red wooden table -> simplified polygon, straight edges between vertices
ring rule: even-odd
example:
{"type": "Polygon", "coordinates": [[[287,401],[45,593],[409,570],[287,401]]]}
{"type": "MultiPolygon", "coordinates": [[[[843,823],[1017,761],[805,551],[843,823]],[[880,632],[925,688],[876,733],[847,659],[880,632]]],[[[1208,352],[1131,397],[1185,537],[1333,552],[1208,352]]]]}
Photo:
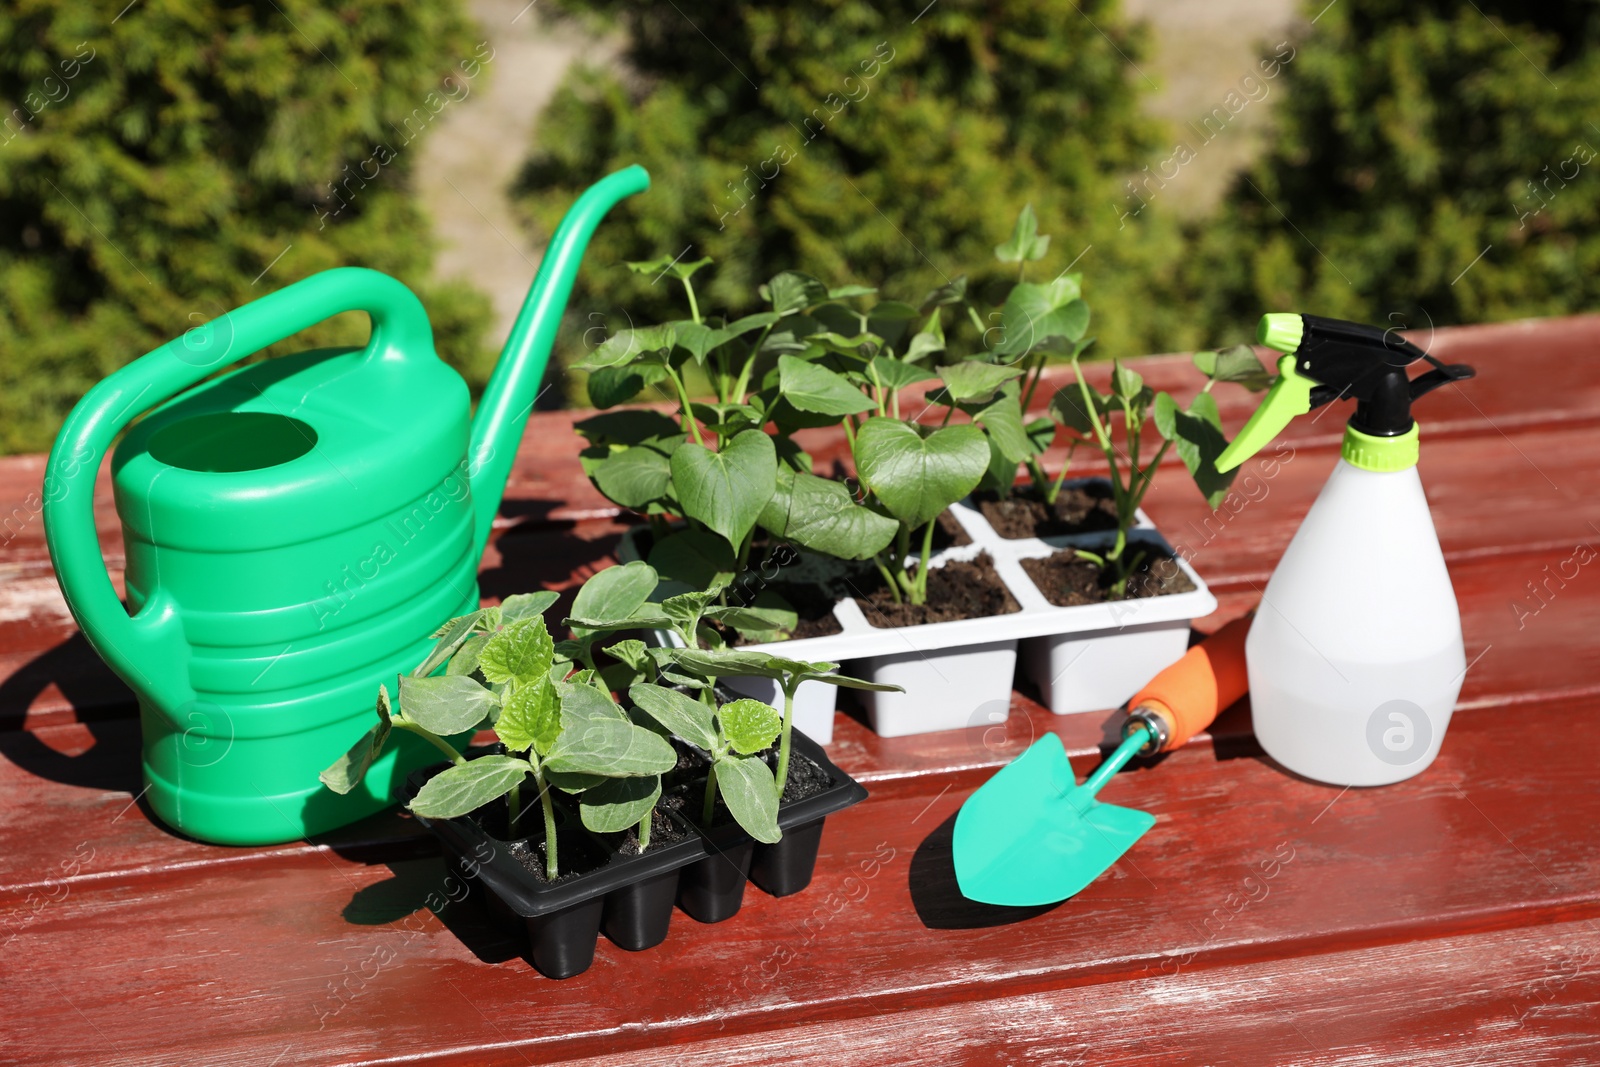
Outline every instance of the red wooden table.
{"type": "MultiPolygon", "coordinates": [[[[829,824],[815,883],[804,895],[778,900],[753,890],[735,920],[705,928],[679,913],[665,945],[633,955],[602,941],[593,969],[564,983],[541,978],[471,903],[457,903],[432,839],[400,814],[385,814],[317,841],[266,848],[219,848],[181,839],[154,822],[139,799],[138,724],[128,692],[87,649],[56,591],[37,510],[43,456],[0,459],[0,1062],[24,1064],[214,1064],[650,1062],[1133,1064],[1511,1064],[1600,1062],[1600,740],[1600,569],[1586,565],[1600,545],[1600,317],[1440,331],[1428,345],[1440,358],[1477,364],[1479,379],[1425,401],[1422,473],[1461,604],[1470,669],[1441,757],[1425,775],[1388,788],[1340,790],[1287,775],[1254,745],[1247,706],[1237,706],[1179,753],[1119,775],[1102,797],[1155,813],[1156,827],[1108,873],[1071,901],[1021,917],[964,903],[949,871],[950,822],[966,795],[1043,730],[1060,732],[1083,774],[1118,724],[1116,712],[1056,718],[1019,693],[1006,728],[884,740],[841,713],[832,753],[873,795],[829,824]]],[[[1247,465],[1229,502],[1210,512],[1176,464],[1159,478],[1146,507],[1212,585],[1222,607],[1196,627],[1207,632],[1249,608],[1336,458],[1343,414],[1297,420],[1274,478],[1247,465]]],[[[540,587],[567,589],[609,561],[621,524],[579,474],[568,413],[533,418],[481,577],[486,599],[540,587]]],[[[1185,396],[1199,384],[1185,359],[1164,356],[1135,363],[1150,383],[1185,396]]],[[[98,509],[107,561],[120,578],[121,543],[107,490],[98,509]]],[[[1253,398],[1220,390],[1228,426],[1240,426],[1253,398]]]]}

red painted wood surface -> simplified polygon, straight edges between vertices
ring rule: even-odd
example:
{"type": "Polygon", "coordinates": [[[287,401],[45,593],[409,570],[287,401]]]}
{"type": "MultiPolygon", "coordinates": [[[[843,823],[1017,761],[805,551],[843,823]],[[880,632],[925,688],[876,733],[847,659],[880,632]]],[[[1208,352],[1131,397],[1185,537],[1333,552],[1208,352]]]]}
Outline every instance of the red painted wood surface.
{"type": "MultiPolygon", "coordinates": [[[[1105,798],[1155,813],[1157,826],[1110,872],[1069,903],[1020,918],[969,905],[953,890],[948,826],[964,797],[1043,730],[1060,732],[1083,774],[1117,723],[1112,711],[1057,719],[1020,692],[1003,735],[973,731],[884,740],[842,713],[832,753],[873,796],[830,822],[816,881],[805,894],[777,901],[753,890],[734,921],[705,928],[678,914],[666,945],[634,956],[603,942],[593,970],[563,984],[540,978],[470,901],[429,907],[453,890],[430,838],[393,812],[316,841],[247,850],[184,841],[152,821],[138,800],[137,721],[126,691],[82,644],[54,586],[36,509],[42,457],[0,459],[0,1062],[33,1064],[601,1063],[1555,1063],[1600,1061],[1600,802],[1592,724],[1600,715],[1600,578],[1550,578],[1581,543],[1600,541],[1600,376],[1592,372],[1600,318],[1439,331],[1432,352],[1479,365],[1479,381],[1428,398],[1422,471],[1459,596],[1471,667],[1441,758],[1424,776],[1384,789],[1342,791],[1294,778],[1260,755],[1244,701],[1183,751],[1117,777],[1105,798]]],[[[1274,476],[1247,467],[1231,500],[1213,513],[1177,469],[1164,472],[1146,507],[1219,593],[1219,612],[1196,625],[1207,632],[1250,607],[1335,459],[1342,416],[1297,423],[1274,476]]],[[[610,559],[620,520],[578,473],[567,413],[534,417],[481,576],[487,598],[537,587],[569,589],[610,559]]],[[[1200,384],[1184,358],[1160,357],[1135,363],[1151,384],[1185,394],[1200,384]]],[[[119,577],[120,536],[107,493],[96,512],[109,565],[119,577]]],[[[1218,386],[1228,426],[1242,423],[1254,398],[1218,386]]],[[[843,459],[840,441],[816,440],[818,453],[843,459]]]]}

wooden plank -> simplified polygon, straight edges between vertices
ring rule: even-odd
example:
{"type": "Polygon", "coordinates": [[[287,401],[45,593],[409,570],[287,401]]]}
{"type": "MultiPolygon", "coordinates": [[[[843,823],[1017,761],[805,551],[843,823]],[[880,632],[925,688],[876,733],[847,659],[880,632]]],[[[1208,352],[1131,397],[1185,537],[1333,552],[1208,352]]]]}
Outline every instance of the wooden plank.
{"type": "MultiPolygon", "coordinates": [[[[1480,375],[1470,386],[1444,389],[1429,397],[1423,420],[1430,439],[1477,434],[1510,434],[1526,428],[1562,424],[1589,425],[1600,418],[1600,386],[1588,372],[1589,359],[1600,338],[1600,315],[1448,328],[1409,334],[1441,359],[1474,363],[1480,375]]],[[[584,411],[537,412],[528,421],[501,513],[501,524],[559,525],[616,514],[616,509],[587,482],[577,464],[573,423],[593,413],[584,411]]],[[[38,517],[44,470],[43,455],[0,456],[0,565],[48,566],[42,527],[38,517]]],[[[1166,355],[1127,360],[1153,388],[1167,390],[1186,401],[1203,382],[1186,356],[1166,355]]],[[[1297,447],[1315,447],[1337,442],[1345,415],[1331,414],[1326,418],[1297,419],[1284,434],[1297,447]]],[[[120,532],[112,510],[108,474],[102,470],[96,493],[97,524],[109,562],[121,567],[120,532]]],[[[1260,398],[1225,384],[1215,391],[1227,427],[1241,426],[1260,398]]],[[[827,462],[844,457],[842,435],[811,431],[802,440],[827,462]]],[[[1054,388],[1069,381],[1068,369],[1053,367],[1033,406],[1041,410],[1054,388]]],[[[1111,369],[1108,362],[1086,364],[1090,382],[1103,390],[1111,369]]],[[[1270,363],[1276,354],[1257,348],[1257,355],[1270,363]]],[[[1349,411],[1346,404],[1330,406],[1330,412],[1349,411]]]]}
{"type": "MultiPolygon", "coordinates": [[[[453,1053],[486,1062],[515,1053],[532,1060],[642,1050],[660,1045],[1115,982],[1191,976],[1211,968],[1600,917],[1600,791],[1593,790],[1593,746],[1572,744],[1571,722],[1600,712],[1592,701],[1520,708],[1514,735],[1497,715],[1462,715],[1429,773],[1386,789],[1341,790],[1296,779],[1258,758],[1220,759],[1210,750],[1189,749],[1112,781],[1102,798],[1153,812],[1157,825],[1120,863],[1071,902],[1020,916],[962,902],[949,871],[948,826],[979,775],[922,779],[919,791],[877,795],[830,821],[817,880],[805,895],[778,901],[753,892],[740,916],[711,930],[680,919],[665,945],[637,955],[602,944],[594,969],[562,984],[537,977],[471,907],[426,911],[427,895],[448,889],[438,858],[366,864],[329,852],[277,854],[271,861],[68,880],[53,888],[0,896],[7,1009],[0,1033],[18,1062],[193,1063],[316,1063],[453,1053]]],[[[56,838],[59,860],[71,861],[90,827],[56,838]]]]}
{"type": "MultiPolygon", "coordinates": [[[[1563,1064],[1600,1061],[1600,934],[1593,923],[1576,922],[1285,959],[1136,981],[1082,987],[708,1039],[661,1054],[659,1061],[743,1067],[835,1067],[846,1064],[917,1063],[948,1065],[1039,1064],[1057,1067],[1179,1067],[1183,1065],[1292,1063],[1299,1067],[1359,1064],[1369,1067],[1458,1067],[1463,1064],[1563,1064]]],[[[512,1048],[464,1057],[429,1058],[429,1063],[525,1063],[512,1048]]],[[[581,1067],[609,1067],[642,1062],[628,1053],[584,1059],[581,1067]]]]}
{"type": "MultiPolygon", "coordinates": [[[[62,721],[0,736],[0,852],[0,886],[30,885],[54,871],[56,844],[82,826],[94,828],[84,838],[103,858],[96,875],[194,865],[260,862],[245,850],[220,849],[174,838],[139,808],[125,810],[139,791],[137,720],[113,717],[80,723],[62,721]]],[[[1474,559],[1455,568],[1469,658],[1475,659],[1463,686],[1458,721],[1481,715],[1499,722],[1520,722],[1522,704],[1544,702],[1567,706],[1600,694],[1600,648],[1592,638],[1600,629],[1600,581],[1587,568],[1530,615],[1524,583],[1561,563],[1558,553],[1474,559]]],[[[831,755],[848,772],[882,791],[920,793],[928,781],[969,781],[974,785],[1045,732],[1056,732],[1074,755],[1090,755],[1112,741],[1121,716],[1112,712],[1057,717],[1020,692],[1004,725],[897,738],[881,738],[871,732],[856,712],[838,714],[831,755]]],[[[340,832],[321,844],[284,846],[283,851],[353,850],[376,859],[415,854],[419,836],[408,822],[386,815],[340,832]]],[[[1224,755],[1255,753],[1246,698],[1191,744],[1216,744],[1224,755]]],[[[1214,629],[1249,609],[1260,596],[1254,589],[1223,594],[1218,612],[1200,623],[1204,630],[1214,629]]]]}
{"type": "MultiPolygon", "coordinates": [[[[1600,397],[1579,378],[1567,382],[1582,347],[1600,339],[1600,316],[1440,331],[1436,349],[1483,365],[1477,400],[1436,396],[1457,406],[1429,420],[1429,436],[1459,438],[1429,449],[1423,465],[1443,543],[1451,559],[1517,549],[1568,549],[1596,532],[1600,443],[1580,427],[1600,411],[1600,397]],[[1505,507],[1502,493],[1485,486],[1519,486],[1518,507],[1505,507]],[[1548,392],[1543,407],[1529,387],[1530,380],[1548,392]],[[1516,404],[1531,404],[1537,419],[1523,419],[1516,404]],[[1570,424],[1566,431],[1533,430],[1544,423],[1570,424]]],[[[50,576],[37,507],[43,456],[0,458],[0,501],[16,498],[9,520],[0,514],[0,673],[0,728],[132,714],[128,691],[83,644],[50,576]]],[[[577,467],[570,425],[585,412],[539,413],[530,423],[501,518],[505,531],[483,561],[482,585],[490,599],[532,588],[567,588],[606,560],[616,510],[598,496],[577,467]]],[[[1310,420],[1298,420],[1291,461],[1246,467],[1235,495],[1212,512],[1176,470],[1163,477],[1152,492],[1147,507],[1221,592],[1242,582],[1260,586],[1331,467],[1338,437],[1310,420]]],[[[1198,379],[1182,357],[1152,357],[1137,364],[1153,384],[1191,393],[1198,379]]],[[[97,517],[113,579],[121,587],[120,537],[104,476],[97,491],[97,517]]],[[[1235,389],[1224,396],[1241,421],[1253,400],[1235,389]]],[[[814,434],[807,441],[826,457],[828,435],[814,434]]]]}

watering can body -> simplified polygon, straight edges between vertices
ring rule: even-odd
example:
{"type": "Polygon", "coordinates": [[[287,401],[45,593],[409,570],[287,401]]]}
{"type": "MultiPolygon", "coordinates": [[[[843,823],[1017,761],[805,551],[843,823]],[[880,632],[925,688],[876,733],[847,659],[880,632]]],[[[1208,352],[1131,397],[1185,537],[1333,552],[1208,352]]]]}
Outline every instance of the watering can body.
{"type": "Polygon", "coordinates": [[[291,841],[351,822],[391,804],[409,771],[439,757],[423,740],[397,730],[361,785],[345,796],[324,789],[317,776],[374,725],[376,689],[422,662],[441,623],[478,607],[477,566],[587,238],[611,204],[648,184],[642,169],[628,168],[588,191],[558,231],[475,419],[465,381],[437,357],[423,306],[402,283],[376,272],[349,267],[323,272],[219,318],[133,362],[92,389],[65,422],[47,466],[45,520],[52,558],[69,605],[90,643],[134,691],[140,705],[147,802],[162,820],[195,838],[229,845],[291,841]],[[332,315],[355,309],[371,316],[373,333],[366,347],[309,351],[256,363],[214,378],[217,371],[332,315]],[[127,608],[118,601],[101,556],[91,507],[95,475],[111,439],[141,413],[111,458],[113,488],[125,544],[127,608]]]}

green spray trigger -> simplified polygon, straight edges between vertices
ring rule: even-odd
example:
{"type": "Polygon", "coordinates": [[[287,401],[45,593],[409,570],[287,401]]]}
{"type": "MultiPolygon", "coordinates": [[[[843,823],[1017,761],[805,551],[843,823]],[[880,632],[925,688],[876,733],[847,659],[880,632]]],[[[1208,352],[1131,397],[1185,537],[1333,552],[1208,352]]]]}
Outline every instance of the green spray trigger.
{"type": "Polygon", "coordinates": [[[1252,415],[1239,435],[1225,448],[1216,461],[1217,470],[1223,472],[1232,470],[1266,446],[1297,416],[1311,411],[1311,391],[1317,383],[1299,374],[1296,369],[1296,356],[1287,353],[1278,361],[1279,379],[1267,392],[1261,405],[1252,415]]]}
{"type": "Polygon", "coordinates": [[[1237,438],[1216,459],[1217,470],[1230,471],[1262,449],[1296,417],[1333,400],[1351,398],[1358,404],[1347,426],[1341,457],[1354,465],[1373,471],[1398,471],[1416,464],[1418,432],[1410,411],[1412,402],[1436,388],[1472,377],[1474,370],[1467,365],[1444,365],[1393,329],[1293,313],[1275,313],[1262,316],[1257,333],[1257,342],[1285,354],[1278,360],[1279,377],[1237,438]],[[1414,379],[1408,377],[1406,367],[1421,359],[1434,369],[1414,379]]]}

